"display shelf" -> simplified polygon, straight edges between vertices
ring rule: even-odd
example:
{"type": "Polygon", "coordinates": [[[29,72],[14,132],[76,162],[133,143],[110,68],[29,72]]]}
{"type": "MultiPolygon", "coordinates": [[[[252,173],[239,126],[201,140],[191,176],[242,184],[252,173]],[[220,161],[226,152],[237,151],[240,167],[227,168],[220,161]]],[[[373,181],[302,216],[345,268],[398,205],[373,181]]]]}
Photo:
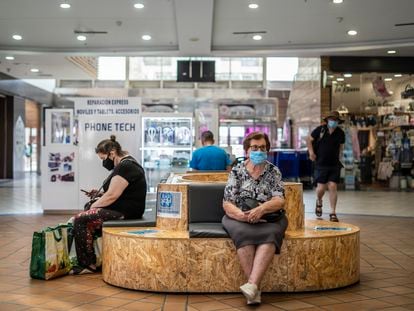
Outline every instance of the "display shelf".
{"type": "Polygon", "coordinates": [[[165,174],[171,172],[185,172],[188,168],[191,157],[193,141],[192,134],[192,114],[185,114],[149,113],[143,114],[142,123],[142,144],[141,149],[143,165],[146,172],[148,188],[148,192],[156,192],[158,184],[165,174]]]}

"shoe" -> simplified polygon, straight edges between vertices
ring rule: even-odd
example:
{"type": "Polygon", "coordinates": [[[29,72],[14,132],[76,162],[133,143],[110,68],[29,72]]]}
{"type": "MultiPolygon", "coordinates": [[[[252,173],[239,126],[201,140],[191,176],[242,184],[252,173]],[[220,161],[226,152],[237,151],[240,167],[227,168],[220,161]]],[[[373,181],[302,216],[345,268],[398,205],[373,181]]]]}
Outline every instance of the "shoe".
{"type": "Polygon", "coordinates": [[[247,302],[247,305],[256,305],[261,304],[261,291],[257,291],[257,293],[253,300],[249,300],[248,298],[247,302]]]}
{"type": "Polygon", "coordinates": [[[322,201],[316,200],[316,204],[315,213],[317,217],[321,217],[322,215],[322,201]]]}
{"type": "Polygon", "coordinates": [[[257,285],[249,283],[246,283],[239,288],[248,301],[253,301],[256,297],[258,290],[257,285]]]}
{"type": "Polygon", "coordinates": [[[333,222],[339,222],[339,220],[334,212],[333,214],[329,214],[330,218],[330,221],[333,222]]]}

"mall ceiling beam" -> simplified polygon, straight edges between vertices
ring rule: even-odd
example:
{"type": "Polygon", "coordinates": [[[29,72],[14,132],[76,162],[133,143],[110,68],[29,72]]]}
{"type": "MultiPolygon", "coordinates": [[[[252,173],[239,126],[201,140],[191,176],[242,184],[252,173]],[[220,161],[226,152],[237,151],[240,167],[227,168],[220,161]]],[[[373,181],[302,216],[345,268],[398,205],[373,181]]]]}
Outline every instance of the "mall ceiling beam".
{"type": "Polygon", "coordinates": [[[211,47],[213,24],[214,0],[175,0],[175,6],[177,34],[180,55],[187,56],[203,56],[210,55],[211,47]]]}
{"type": "Polygon", "coordinates": [[[414,57],[346,57],[332,56],[329,60],[329,69],[334,72],[361,73],[373,72],[382,73],[401,73],[410,74],[414,73],[414,57]]]}

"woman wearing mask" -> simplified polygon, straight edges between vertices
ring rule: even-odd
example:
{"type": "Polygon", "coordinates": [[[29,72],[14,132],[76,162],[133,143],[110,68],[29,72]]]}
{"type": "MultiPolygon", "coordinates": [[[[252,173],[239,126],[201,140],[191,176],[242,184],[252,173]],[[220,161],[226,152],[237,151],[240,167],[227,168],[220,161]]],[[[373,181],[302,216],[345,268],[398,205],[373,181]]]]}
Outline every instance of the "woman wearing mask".
{"type": "MultiPolygon", "coordinates": [[[[145,209],[146,191],[147,187],[144,170],[136,160],[121,148],[114,135],[111,135],[110,139],[102,140],[94,150],[102,162],[103,167],[112,172],[105,181],[103,185],[103,193],[98,200],[93,203],[88,211],[81,212],[74,217],[74,235],[78,264],[85,269],[92,272],[96,270],[96,257],[93,245],[93,237],[95,232],[101,230],[103,222],[108,220],[123,219],[137,219],[142,217],[145,209]]],[[[86,194],[90,196],[97,190],[93,190],[86,194]]]]}
{"type": "Polygon", "coordinates": [[[284,188],[279,169],[267,160],[267,153],[270,148],[270,143],[267,135],[260,132],[253,132],[245,138],[243,145],[247,160],[234,167],[231,172],[225,189],[223,206],[225,213],[222,222],[223,226],[230,236],[236,247],[239,260],[245,274],[247,282],[239,288],[247,299],[247,304],[257,304],[261,303],[260,283],[275,254],[279,254],[283,239],[288,223],[283,211],[284,201],[284,188]],[[271,214],[279,216],[271,220],[266,217],[271,214]]]}

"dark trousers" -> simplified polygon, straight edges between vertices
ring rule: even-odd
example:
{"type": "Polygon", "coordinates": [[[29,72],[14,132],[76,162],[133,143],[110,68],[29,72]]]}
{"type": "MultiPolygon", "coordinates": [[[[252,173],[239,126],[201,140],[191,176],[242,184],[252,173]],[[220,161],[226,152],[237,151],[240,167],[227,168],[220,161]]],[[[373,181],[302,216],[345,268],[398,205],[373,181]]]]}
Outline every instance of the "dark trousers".
{"type": "Polygon", "coordinates": [[[123,219],[124,215],[121,213],[113,210],[102,208],[93,209],[79,213],[75,216],[73,225],[74,227],[74,237],[76,248],[77,259],[80,266],[87,267],[96,263],[96,257],[93,244],[94,233],[101,231],[103,222],[108,220],[123,219]]]}

